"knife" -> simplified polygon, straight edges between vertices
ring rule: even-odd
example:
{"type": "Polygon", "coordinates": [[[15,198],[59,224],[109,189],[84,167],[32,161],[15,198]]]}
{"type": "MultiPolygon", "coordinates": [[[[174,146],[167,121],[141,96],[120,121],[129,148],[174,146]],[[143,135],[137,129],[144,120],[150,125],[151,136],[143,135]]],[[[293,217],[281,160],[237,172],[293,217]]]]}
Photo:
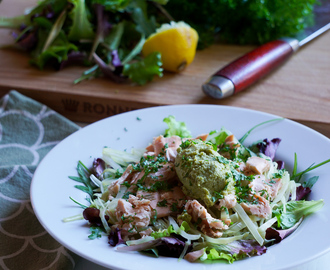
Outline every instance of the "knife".
{"type": "Polygon", "coordinates": [[[294,38],[283,38],[266,43],[230,63],[215,73],[202,85],[202,89],[205,94],[216,99],[220,99],[228,97],[242,91],[259,80],[273,71],[286,61],[300,48],[323,33],[330,29],[330,0],[325,0],[321,6],[314,6],[314,12],[315,20],[314,25],[305,29],[303,33],[301,33],[294,38]]]}

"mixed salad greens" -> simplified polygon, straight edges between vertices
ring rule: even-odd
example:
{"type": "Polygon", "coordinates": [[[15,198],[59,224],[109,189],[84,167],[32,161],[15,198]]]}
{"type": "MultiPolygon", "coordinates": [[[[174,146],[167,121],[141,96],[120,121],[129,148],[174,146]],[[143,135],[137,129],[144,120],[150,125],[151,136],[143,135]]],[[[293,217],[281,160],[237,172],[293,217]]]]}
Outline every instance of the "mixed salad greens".
{"type": "Polygon", "coordinates": [[[244,145],[244,141],[251,132],[260,125],[282,119],[274,119],[260,124],[252,128],[239,140],[229,131],[223,128],[219,131],[215,130],[193,138],[185,123],[177,121],[172,115],[163,120],[169,126],[162,135],[155,137],[145,149],[133,149],[129,152],[106,147],[102,150],[102,157],[95,159],[92,168],[87,168],[82,162],[78,162],[78,176],[70,176],[72,180],[80,182],[76,187],[88,194],[87,205],[70,198],[84,209],[80,215],[64,219],[66,222],[85,218],[90,225],[90,239],[95,239],[107,234],[109,244],[119,251],[138,251],[151,253],[157,256],[166,256],[193,261],[225,260],[230,263],[248,257],[264,254],[269,246],[280,242],[295,230],[306,216],[318,211],[324,204],[323,200],[311,201],[306,199],[318,177],[307,178],[307,173],[329,162],[330,159],[299,172],[297,170],[298,159],[296,155],[291,175],[286,169],[283,161],[275,161],[276,151],[281,141],[279,138],[259,140],[248,147],[244,145]],[[224,185],[218,188],[221,181],[224,185]]]}
{"type": "Polygon", "coordinates": [[[146,37],[155,32],[160,23],[166,19],[160,6],[167,1],[161,0],[148,1],[144,0],[118,0],[114,1],[102,0],[44,0],[29,10],[23,15],[11,18],[0,17],[0,27],[10,28],[14,29],[15,45],[20,48],[29,51],[31,55],[30,63],[43,70],[46,65],[61,69],[68,65],[75,64],[85,65],[89,67],[74,83],[103,75],[118,83],[131,79],[134,83],[143,84],[151,80],[155,75],[162,76],[161,57],[159,53],[154,53],[142,59],[140,53],[146,37]]]}
{"type": "Polygon", "coordinates": [[[61,69],[69,65],[85,65],[89,67],[73,83],[100,76],[104,76],[118,83],[130,81],[142,85],[150,81],[156,76],[163,76],[161,54],[156,52],[146,57],[141,57],[141,50],[146,39],[152,34],[164,23],[168,23],[172,21],[185,21],[198,31],[199,37],[199,48],[204,48],[214,42],[216,34],[220,34],[222,41],[243,44],[257,44],[286,36],[291,36],[302,30],[313,20],[312,13],[316,0],[274,1],[248,0],[207,0],[192,1],[180,0],[173,1],[165,0],[42,0],[34,7],[26,11],[23,15],[11,18],[0,17],[0,28],[10,28],[14,30],[13,35],[15,39],[13,46],[31,52],[31,64],[41,69],[50,66],[61,69]]]}

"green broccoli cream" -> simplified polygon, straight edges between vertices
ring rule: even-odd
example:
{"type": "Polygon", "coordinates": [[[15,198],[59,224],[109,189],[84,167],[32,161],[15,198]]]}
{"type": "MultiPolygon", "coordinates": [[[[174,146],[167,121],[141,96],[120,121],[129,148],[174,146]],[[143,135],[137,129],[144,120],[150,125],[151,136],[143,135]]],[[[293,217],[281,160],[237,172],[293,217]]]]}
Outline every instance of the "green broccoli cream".
{"type": "Polygon", "coordinates": [[[211,145],[200,140],[186,140],[178,149],[178,153],[175,162],[175,168],[178,176],[183,186],[183,192],[188,196],[202,201],[209,207],[214,205],[218,199],[222,198],[226,195],[234,192],[234,182],[231,170],[230,161],[223,157],[216,151],[215,151],[211,145]]]}

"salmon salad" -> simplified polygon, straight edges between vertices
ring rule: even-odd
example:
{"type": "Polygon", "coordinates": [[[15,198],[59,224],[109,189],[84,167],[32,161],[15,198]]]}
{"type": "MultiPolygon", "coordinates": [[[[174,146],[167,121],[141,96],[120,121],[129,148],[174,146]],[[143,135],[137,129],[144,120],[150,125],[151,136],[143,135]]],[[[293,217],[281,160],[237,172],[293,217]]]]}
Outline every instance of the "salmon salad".
{"type": "Polygon", "coordinates": [[[88,168],[82,163],[78,163],[78,176],[69,176],[82,184],[75,186],[89,195],[86,204],[72,200],[83,208],[80,216],[66,219],[66,221],[82,218],[90,225],[90,239],[100,238],[107,239],[110,248],[114,248],[118,252],[142,252],[156,257],[164,256],[187,260],[188,262],[225,261],[229,263],[250,257],[264,254],[269,246],[279,243],[297,229],[305,217],[321,209],[324,203],[322,199],[315,201],[307,199],[317,178],[313,177],[308,178],[307,172],[320,164],[298,173],[295,159],[295,165],[291,173],[287,170],[284,161],[276,159],[276,151],[280,146],[281,138],[263,138],[248,146],[243,143],[253,128],[240,139],[224,128],[193,136],[184,122],[177,121],[174,116],[168,116],[164,120],[168,127],[163,134],[150,138],[150,144],[141,149],[133,148],[129,151],[105,147],[99,157],[94,159],[92,167],[88,168]]]}

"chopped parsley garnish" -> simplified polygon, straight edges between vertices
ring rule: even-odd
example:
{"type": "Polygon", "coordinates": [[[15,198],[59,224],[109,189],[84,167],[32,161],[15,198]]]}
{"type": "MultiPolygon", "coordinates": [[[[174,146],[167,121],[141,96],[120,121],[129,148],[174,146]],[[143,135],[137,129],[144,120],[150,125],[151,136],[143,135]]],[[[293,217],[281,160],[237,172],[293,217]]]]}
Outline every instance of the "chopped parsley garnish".
{"type": "Polygon", "coordinates": [[[124,193],[123,197],[121,198],[127,200],[129,197],[129,195],[134,195],[136,194],[131,192],[127,191],[129,192],[124,193]]]}
{"type": "Polygon", "coordinates": [[[192,140],[186,140],[182,142],[180,146],[182,149],[188,148],[193,142],[192,140]]]}
{"type": "Polygon", "coordinates": [[[122,185],[126,187],[128,188],[132,185],[128,182],[126,181],[121,184],[122,185]]]}
{"type": "Polygon", "coordinates": [[[170,208],[171,211],[174,212],[178,212],[179,208],[178,207],[178,203],[176,202],[172,204],[170,208]]]}
{"type": "Polygon", "coordinates": [[[164,199],[163,200],[158,202],[157,205],[157,206],[162,207],[166,207],[167,205],[167,201],[168,200],[164,199]]]}
{"type": "Polygon", "coordinates": [[[213,192],[212,201],[215,202],[220,199],[222,199],[225,197],[219,192],[215,191],[213,192]]]}
{"type": "Polygon", "coordinates": [[[91,226],[90,229],[91,234],[87,237],[92,240],[99,238],[103,237],[102,236],[101,233],[104,232],[102,228],[97,226],[91,226]]]}
{"type": "Polygon", "coordinates": [[[279,170],[278,171],[278,172],[273,174],[273,178],[282,178],[282,177],[285,172],[285,170],[283,169],[279,170]]]}
{"type": "Polygon", "coordinates": [[[226,214],[229,215],[229,212],[227,207],[223,206],[222,205],[221,210],[225,211],[226,214]]]}
{"type": "Polygon", "coordinates": [[[236,154],[236,150],[235,146],[236,146],[235,144],[233,148],[231,145],[225,143],[223,144],[222,144],[219,150],[220,153],[225,154],[223,153],[228,153],[231,160],[235,160],[236,156],[237,156],[236,154]]]}
{"type": "Polygon", "coordinates": [[[261,196],[266,198],[268,201],[269,197],[269,194],[267,190],[265,189],[259,191],[261,196]]]}

